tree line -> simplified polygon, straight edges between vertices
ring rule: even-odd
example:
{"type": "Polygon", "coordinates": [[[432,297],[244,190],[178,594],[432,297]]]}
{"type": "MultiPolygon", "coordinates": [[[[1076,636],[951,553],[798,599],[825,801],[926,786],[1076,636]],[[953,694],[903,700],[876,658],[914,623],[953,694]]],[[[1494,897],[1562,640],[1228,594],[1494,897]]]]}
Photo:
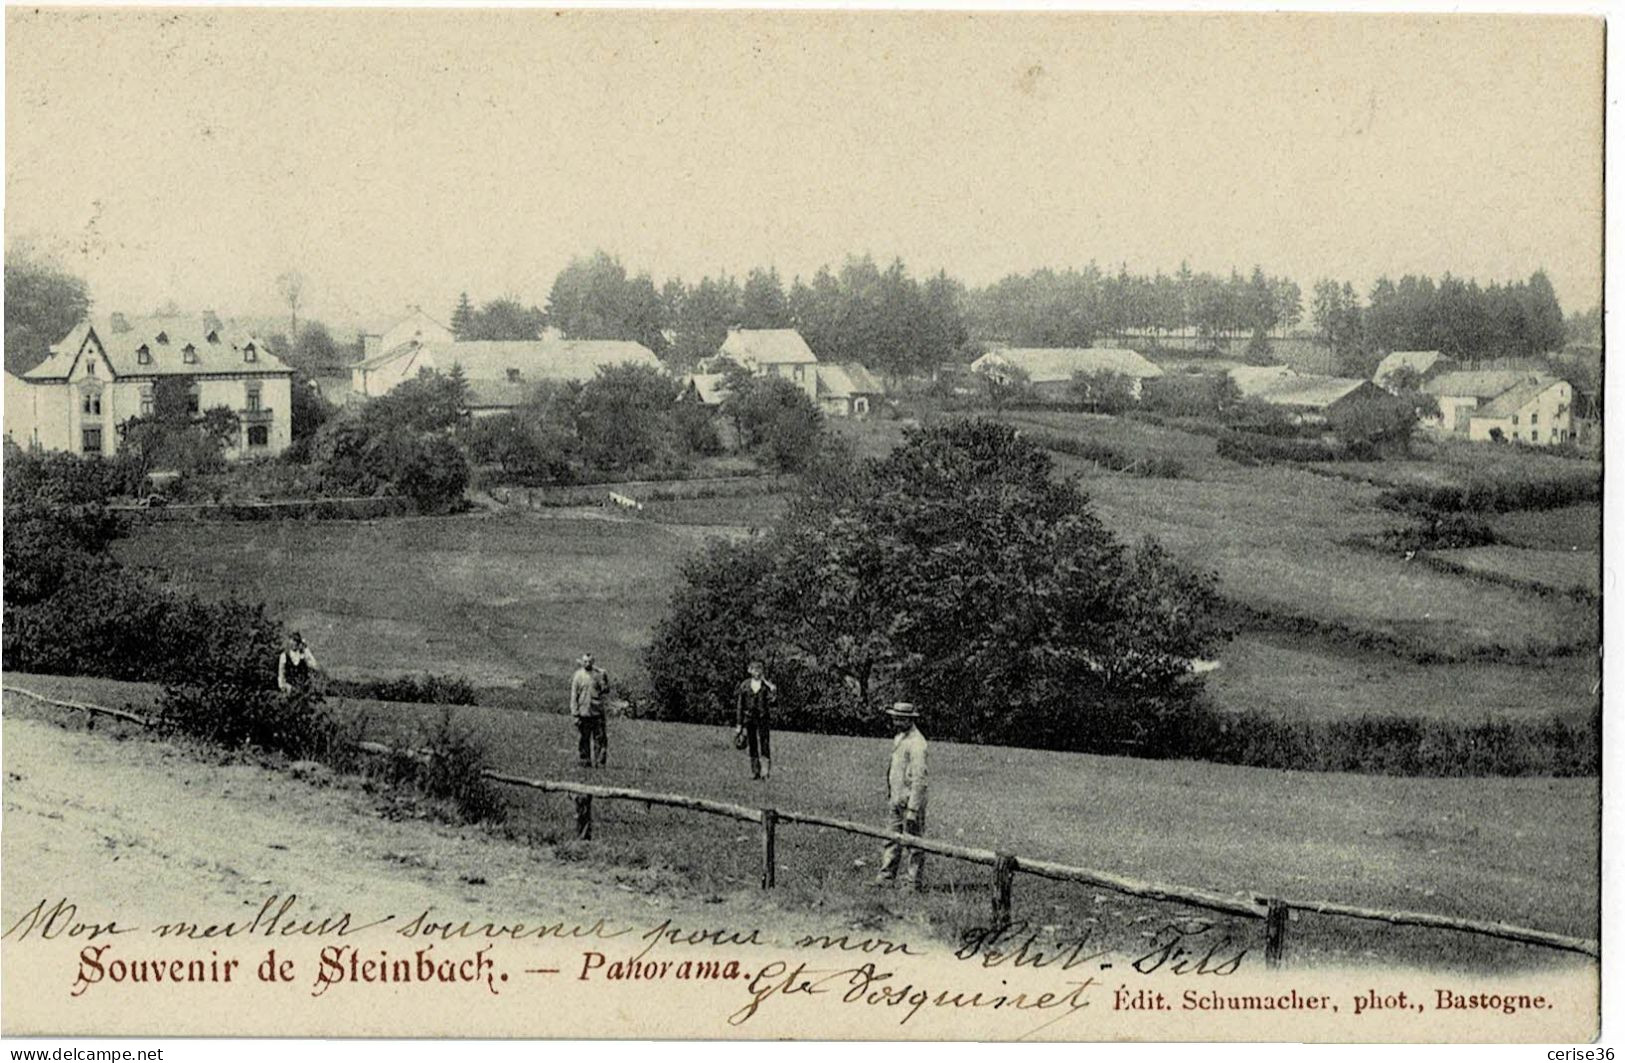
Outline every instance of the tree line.
{"type": "MultiPolygon", "coordinates": [[[[1341,373],[1352,376],[1368,377],[1384,353],[1399,350],[1436,350],[1461,361],[1504,356],[1527,357],[1559,350],[1570,332],[1553,287],[1544,271],[1537,271],[1526,281],[1484,285],[1446,273],[1438,282],[1426,275],[1406,275],[1397,282],[1380,276],[1363,302],[1351,283],[1322,278],[1313,289],[1311,315],[1318,339],[1334,353],[1341,373]]],[[[1590,319],[1582,315],[1575,320],[1575,329],[1585,328],[1590,319]]]]}

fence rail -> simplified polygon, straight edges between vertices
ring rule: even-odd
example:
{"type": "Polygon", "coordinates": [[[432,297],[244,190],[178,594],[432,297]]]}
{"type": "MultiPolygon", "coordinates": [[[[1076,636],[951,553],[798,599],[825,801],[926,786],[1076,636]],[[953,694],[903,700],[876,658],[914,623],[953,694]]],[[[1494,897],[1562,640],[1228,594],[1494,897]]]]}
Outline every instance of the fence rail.
{"type": "MultiPolygon", "coordinates": [[[[572,797],[575,808],[576,837],[591,840],[593,799],[617,800],[697,811],[757,824],[761,827],[762,889],[776,885],[778,824],[793,823],[866,836],[993,869],[991,908],[994,925],[1008,925],[1011,919],[1013,882],[1017,873],[1094,886],[1137,897],[1195,907],[1265,921],[1265,961],[1272,969],[1284,963],[1288,922],[1293,911],[1474,934],[1597,957],[1601,955],[1598,941],[1508,924],[1429,913],[1364,907],[1339,902],[1263,896],[1228,895],[1198,888],[1157,883],[1104,872],[901,833],[863,823],[816,814],[770,808],[757,808],[685,795],[526,777],[485,769],[481,776],[492,782],[572,797]]],[[[127,710],[53,698],[6,683],[0,689],[49,705],[117,718],[146,728],[157,722],[127,710]]],[[[404,750],[377,742],[356,742],[355,749],[368,754],[393,755],[403,752],[422,759],[432,755],[423,750],[404,750]]]]}

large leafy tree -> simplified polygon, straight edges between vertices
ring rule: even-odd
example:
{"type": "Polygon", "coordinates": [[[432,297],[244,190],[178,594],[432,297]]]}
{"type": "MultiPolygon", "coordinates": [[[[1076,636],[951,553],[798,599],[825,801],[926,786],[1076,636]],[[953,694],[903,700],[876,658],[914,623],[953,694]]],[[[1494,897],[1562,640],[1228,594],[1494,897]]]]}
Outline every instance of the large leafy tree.
{"type": "Polygon", "coordinates": [[[6,371],[17,374],[28,371],[47,357],[50,346],[68,333],[89,312],[90,300],[86,283],[25,248],[16,247],[7,250],[4,266],[4,362],[6,371]]]}
{"type": "Polygon", "coordinates": [[[751,543],[717,546],[691,565],[647,656],[658,701],[673,716],[706,720],[720,716],[724,691],[707,685],[731,668],[718,654],[767,656],[802,679],[786,710],[825,727],[863,719],[889,698],[904,696],[926,702],[934,733],[953,738],[1079,749],[1116,749],[1131,741],[1150,752],[1171,750],[1180,721],[1199,690],[1188,662],[1211,651],[1219,637],[1213,579],[1174,562],[1154,543],[1128,548],[1104,529],[1073,482],[1055,479],[1047,453],[999,423],[975,419],[912,432],[887,458],[814,474],[780,526],[751,543]]]}

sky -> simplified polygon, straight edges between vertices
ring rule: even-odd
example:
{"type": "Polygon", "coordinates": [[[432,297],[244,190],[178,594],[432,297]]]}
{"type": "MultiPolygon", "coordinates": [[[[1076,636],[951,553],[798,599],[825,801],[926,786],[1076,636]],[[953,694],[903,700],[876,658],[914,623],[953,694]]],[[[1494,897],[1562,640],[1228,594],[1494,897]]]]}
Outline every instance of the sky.
{"type": "Polygon", "coordinates": [[[306,277],[305,316],[382,325],[413,303],[447,317],[459,292],[543,304],[555,274],[573,257],[602,248],[659,281],[772,265],[788,280],[859,252],[979,284],[1032,268],[1127,264],[1135,272],[1264,268],[1309,286],[1326,275],[1356,283],[1412,272],[1506,281],[1546,269],[1566,310],[1597,304],[1602,285],[1602,22],[1582,17],[885,13],[176,9],[7,9],[5,238],[48,250],[89,282],[97,311],[147,312],[166,301],[231,314],[277,314],[276,276],[295,269],[306,277]]]}

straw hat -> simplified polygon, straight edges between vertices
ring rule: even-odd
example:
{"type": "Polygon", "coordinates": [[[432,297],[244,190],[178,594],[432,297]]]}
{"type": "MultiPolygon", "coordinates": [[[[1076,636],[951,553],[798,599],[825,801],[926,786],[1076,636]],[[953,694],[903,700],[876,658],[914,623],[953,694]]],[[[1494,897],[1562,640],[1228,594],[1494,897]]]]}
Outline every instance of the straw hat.
{"type": "Polygon", "coordinates": [[[906,720],[919,719],[921,715],[916,705],[906,702],[897,702],[885,710],[887,715],[893,719],[906,720]]]}

